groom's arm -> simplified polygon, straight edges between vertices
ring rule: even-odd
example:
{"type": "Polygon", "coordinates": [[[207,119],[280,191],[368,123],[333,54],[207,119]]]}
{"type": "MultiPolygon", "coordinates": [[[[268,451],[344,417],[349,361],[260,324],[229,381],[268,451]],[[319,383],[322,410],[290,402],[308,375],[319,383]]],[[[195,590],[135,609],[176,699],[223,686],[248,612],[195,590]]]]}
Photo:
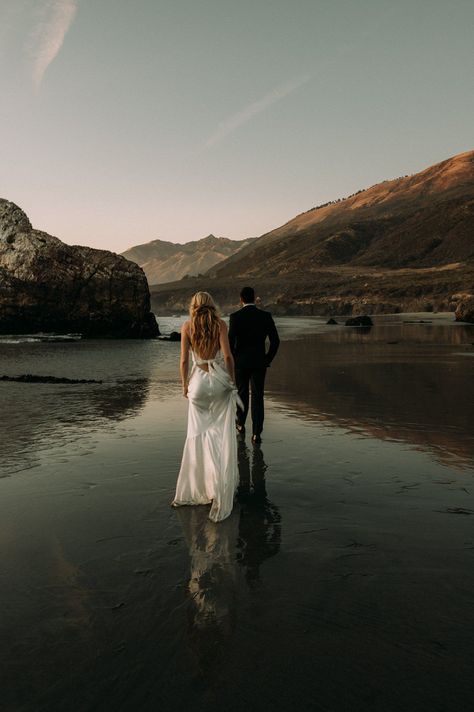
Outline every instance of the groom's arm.
{"type": "Polygon", "coordinates": [[[235,319],[234,314],[231,314],[229,318],[229,327],[228,336],[231,352],[235,357],[236,343],[236,338],[235,319]]]}
{"type": "Polygon", "coordinates": [[[278,350],[280,342],[279,336],[275,324],[271,315],[269,313],[268,327],[267,334],[269,338],[270,343],[268,352],[266,355],[267,367],[270,365],[278,350]]]}

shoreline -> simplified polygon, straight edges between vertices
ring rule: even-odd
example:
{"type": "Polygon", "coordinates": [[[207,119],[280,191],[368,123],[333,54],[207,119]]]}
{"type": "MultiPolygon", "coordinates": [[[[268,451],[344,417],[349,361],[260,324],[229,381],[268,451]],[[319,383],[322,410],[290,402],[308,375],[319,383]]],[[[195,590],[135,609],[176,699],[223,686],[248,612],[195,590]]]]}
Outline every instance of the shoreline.
{"type": "MultiPolygon", "coordinates": [[[[293,315],[277,314],[272,313],[278,328],[281,328],[284,339],[298,338],[306,334],[317,333],[328,333],[341,329],[359,329],[368,327],[346,326],[345,321],[350,317],[346,315],[335,315],[331,318],[336,320],[337,324],[328,325],[327,322],[330,317],[317,315],[307,315],[297,314],[293,315]]],[[[456,321],[452,311],[434,312],[418,312],[401,312],[378,314],[366,314],[373,320],[373,328],[381,325],[414,324],[422,324],[472,326],[469,322],[456,321]]],[[[73,343],[78,341],[87,342],[145,341],[141,339],[112,339],[105,337],[84,338],[80,333],[36,332],[0,334],[0,344],[39,343],[73,343]]],[[[162,332],[160,337],[169,335],[173,331],[179,331],[182,324],[188,317],[187,313],[174,313],[169,315],[163,314],[154,314],[162,332]]],[[[222,318],[228,323],[229,314],[225,314],[222,318]]],[[[151,341],[161,339],[157,337],[151,341]]]]}
{"type": "MultiPolygon", "coordinates": [[[[360,330],[368,327],[346,326],[345,321],[350,317],[338,315],[332,316],[338,323],[334,325],[327,325],[329,317],[306,315],[280,315],[272,313],[281,338],[285,340],[290,340],[317,333],[328,334],[343,330],[360,330]]],[[[415,325],[423,324],[428,325],[470,326],[470,324],[456,321],[453,312],[403,312],[405,313],[382,314],[369,315],[373,322],[373,327],[406,324],[411,323],[415,325]]],[[[160,327],[166,333],[173,331],[179,331],[181,324],[188,318],[188,314],[174,314],[170,316],[155,314],[160,327]]],[[[228,323],[228,314],[222,318],[228,323]]]]}

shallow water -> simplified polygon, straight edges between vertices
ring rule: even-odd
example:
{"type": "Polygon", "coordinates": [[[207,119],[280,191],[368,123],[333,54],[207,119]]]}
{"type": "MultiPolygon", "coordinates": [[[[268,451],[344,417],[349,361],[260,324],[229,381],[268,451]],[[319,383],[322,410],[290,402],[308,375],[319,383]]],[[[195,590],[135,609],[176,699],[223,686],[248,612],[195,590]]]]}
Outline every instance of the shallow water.
{"type": "MultiPolygon", "coordinates": [[[[371,331],[326,326],[321,319],[282,319],[279,325],[285,339],[268,375],[267,413],[262,447],[239,441],[240,492],[232,516],[220,525],[209,523],[206,507],[170,509],[186,426],[186,401],[181,398],[177,372],[178,344],[158,341],[44,343],[0,341],[0,375],[33,374],[102,379],[104,383],[78,385],[1,383],[0,552],[2,561],[1,630],[2,703],[7,710],[105,710],[205,709],[218,705],[230,710],[293,709],[352,710],[467,710],[472,708],[474,564],[474,450],[473,423],[474,327],[456,325],[444,318],[416,315],[432,324],[404,324],[405,317],[379,318],[371,331]]],[[[180,319],[159,322],[171,331],[180,319]]]]}

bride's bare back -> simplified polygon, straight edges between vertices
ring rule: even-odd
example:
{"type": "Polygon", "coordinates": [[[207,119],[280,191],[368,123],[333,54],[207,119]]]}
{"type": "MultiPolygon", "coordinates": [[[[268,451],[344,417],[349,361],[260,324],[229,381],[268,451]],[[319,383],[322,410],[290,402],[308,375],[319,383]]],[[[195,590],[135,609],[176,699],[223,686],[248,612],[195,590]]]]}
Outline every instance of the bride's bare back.
{"type": "MultiPolygon", "coordinates": [[[[181,330],[181,373],[183,384],[183,391],[187,382],[187,374],[189,367],[189,353],[191,349],[197,358],[204,361],[214,359],[220,351],[225,362],[229,375],[233,381],[235,380],[234,367],[234,363],[229,342],[227,325],[220,318],[218,340],[209,344],[207,349],[203,353],[199,353],[193,346],[191,338],[191,324],[189,320],[184,323],[181,330]],[[183,370],[186,370],[186,381],[183,377],[183,370]]],[[[196,364],[204,370],[209,371],[208,363],[196,364]]]]}

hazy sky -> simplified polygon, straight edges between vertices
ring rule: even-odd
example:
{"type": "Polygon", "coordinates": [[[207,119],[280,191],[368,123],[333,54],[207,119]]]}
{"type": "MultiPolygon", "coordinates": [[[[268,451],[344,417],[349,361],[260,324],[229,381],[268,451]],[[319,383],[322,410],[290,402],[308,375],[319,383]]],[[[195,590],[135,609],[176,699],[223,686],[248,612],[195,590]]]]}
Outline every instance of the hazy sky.
{"type": "Polygon", "coordinates": [[[121,251],[132,245],[157,238],[182,242],[212,233],[238,239],[262,234],[313,206],[383,180],[416,171],[474,146],[474,0],[195,0],[0,0],[0,195],[21,205],[35,226],[70,242],[121,251]]]}

